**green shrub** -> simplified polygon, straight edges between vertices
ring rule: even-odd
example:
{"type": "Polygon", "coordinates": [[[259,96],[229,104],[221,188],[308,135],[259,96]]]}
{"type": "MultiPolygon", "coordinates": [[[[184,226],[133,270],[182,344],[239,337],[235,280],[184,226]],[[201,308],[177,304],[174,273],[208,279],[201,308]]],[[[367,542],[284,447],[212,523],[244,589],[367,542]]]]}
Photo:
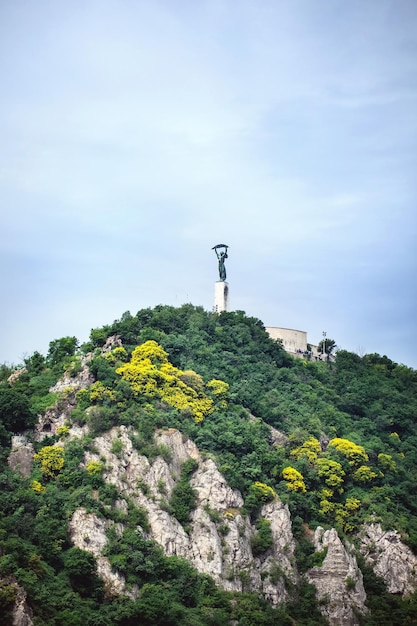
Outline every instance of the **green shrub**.
{"type": "Polygon", "coordinates": [[[264,518],[259,518],[256,523],[257,532],[251,539],[251,543],[252,551],[254,556],[259,556],[265,552],[273,546],[273,541],[271,529],[271,522],[264,518]]]}
{"type": "Polygon", "coordinates": [[[115,455],[119,458],[120,458],[124,449],[124,445],[122,441],[119,439],[115,438],[112,440],[110,452],[115,455]]]}
{"type": "Polygon", "coordinates": [[[190,516],[196,505],[196,491],[190,486],[190,479],[193,473],[198,468],[198,463],[193,459],[189,459],[183,464],[180,479],[173,490],[169,505],[172,514],[184,527],[190,522],[190,516]]]}

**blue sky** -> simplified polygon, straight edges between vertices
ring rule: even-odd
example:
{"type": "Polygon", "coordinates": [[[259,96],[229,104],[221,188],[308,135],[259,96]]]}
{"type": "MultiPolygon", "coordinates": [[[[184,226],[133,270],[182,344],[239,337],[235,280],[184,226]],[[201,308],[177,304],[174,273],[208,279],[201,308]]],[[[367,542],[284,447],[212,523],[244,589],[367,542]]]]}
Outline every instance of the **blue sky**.
{"type": "Polygon", "coordinates": [[[17,363],[36,350],[46,354],[50,340],[71,334],[85,342],[91,329],[120,318],[122,313],[165,303],[178,306],[188,301],[211,310],[218,265],[211,246],[221,242],[230,245],[227,267],[231,307],[261,319],[267,325],[307,330],[309,342],[318,343],[324,330],[341,347],[361,354],[376,352],[417,368],[416,280],[417,268],[417,3],[413,0],[205,0],[37,0],[17,0],[0,4],[0,201],[2,305],[0,311],[0,362],[17,363]]]}

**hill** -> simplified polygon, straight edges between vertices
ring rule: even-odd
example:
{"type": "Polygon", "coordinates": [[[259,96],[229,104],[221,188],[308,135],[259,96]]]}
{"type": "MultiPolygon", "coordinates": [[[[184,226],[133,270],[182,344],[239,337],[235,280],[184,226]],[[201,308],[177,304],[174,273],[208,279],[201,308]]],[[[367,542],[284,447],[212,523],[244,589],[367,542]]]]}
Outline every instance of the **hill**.
{"type": "Polygon", "coordinates": [[[0,607],[6,623],[60,624],[251,624],[417,624],[417,494],[416,460],[417,372],[382,356],[338,352],[334,364],[291,358],[279,343],[270,339],[261,321],[239,312],[214,314],[188,304],[179,308],[163,306],[125,314],[111,325],[91,330],[90,341],[79,347],[74,336],[51,341],[47,356],[35,353],[15,372],[2,365],[0,391],[1,486],[0,505],[0,607]]]}

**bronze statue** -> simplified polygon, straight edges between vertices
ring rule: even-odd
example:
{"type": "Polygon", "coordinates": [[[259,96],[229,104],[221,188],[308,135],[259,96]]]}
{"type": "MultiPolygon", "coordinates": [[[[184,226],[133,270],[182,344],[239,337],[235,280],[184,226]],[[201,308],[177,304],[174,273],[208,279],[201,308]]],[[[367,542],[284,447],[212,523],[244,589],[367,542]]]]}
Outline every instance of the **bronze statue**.
{"type": "Polygon", "coordinates": [[[228,246],[224,244],[218,244],[212,248],[215,252],[218,259],[218,265],[220,281],[226,281],[226,274],[225,261],[228,257],[227,250],[228,250],[228,246]]]}

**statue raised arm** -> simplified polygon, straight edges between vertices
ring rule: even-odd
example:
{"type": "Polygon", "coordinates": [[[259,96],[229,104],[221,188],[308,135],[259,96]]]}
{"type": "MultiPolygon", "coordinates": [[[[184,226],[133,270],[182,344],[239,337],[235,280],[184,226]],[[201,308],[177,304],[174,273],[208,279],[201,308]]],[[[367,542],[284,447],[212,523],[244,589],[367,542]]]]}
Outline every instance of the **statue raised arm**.
{"type": "Polygon", "coordinates": [[[218,259],[218,265],[220,281],[226,281],[226,274],[225,261],[228,257],[227,250],[228,250],[228,246],[224,244],[218,244],[212,248],[215,252],[218,259]]]}

